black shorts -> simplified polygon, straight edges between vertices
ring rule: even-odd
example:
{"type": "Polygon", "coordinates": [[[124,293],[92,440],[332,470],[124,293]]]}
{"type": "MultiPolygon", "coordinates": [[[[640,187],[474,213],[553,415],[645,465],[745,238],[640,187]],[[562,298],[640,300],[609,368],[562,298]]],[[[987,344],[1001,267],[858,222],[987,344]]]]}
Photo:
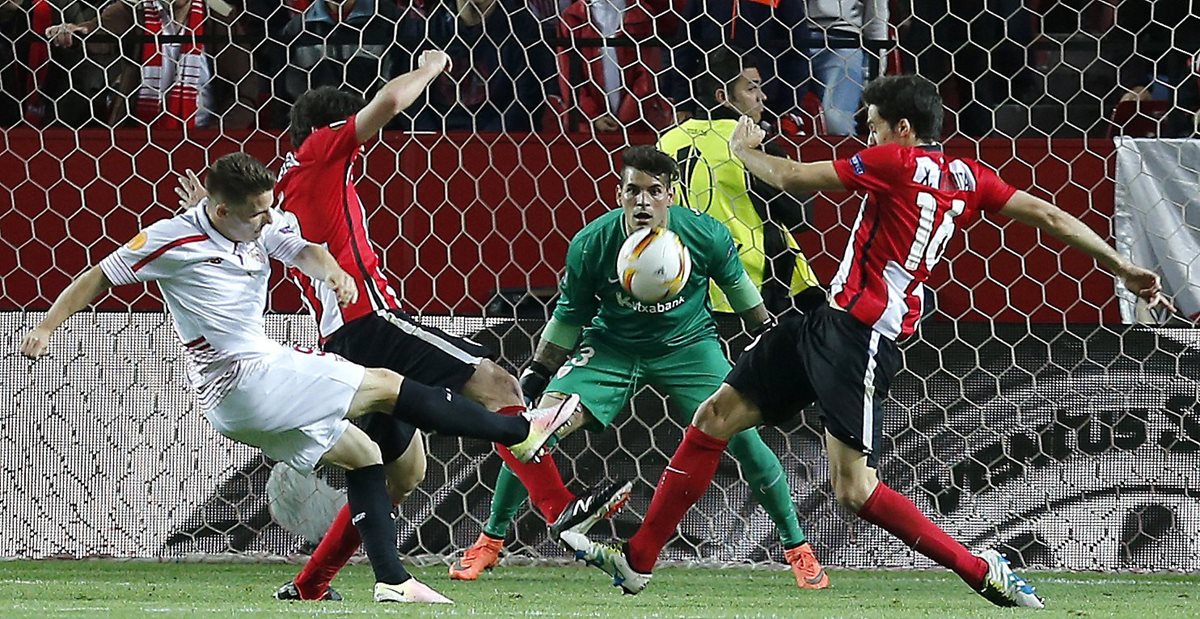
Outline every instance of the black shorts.
{"type": "MultiPolygon", "coordinates": [[[[363,316],[340,327],[326,340],[323,350],[337,354],[364,367],[389,369],[423,384],[460,392],[483,359],[492,358],[493,354],[487,347],[467,339],[450,335],[439,329],[423,325],[399,309],[363,316]]],[[[402,455],[409,445],[416,430],[413,426],[388,414],[369,414],[353,421],[380,446],[384,463],[390,462],[402,455]]]]}
{"type": "Polygon", "coordinates": [[[789,318],[767,332],[744,352],[725,381],[758,406],[767,424],[780,424],[815,402],[819,404],[825,429],[840,441],[865,453],[870,466],[876,467],[882,438],[882,403],[888,394],[892,380],[902,363],[896,342],[879,334],[847,313],[825,306],[800,317],[789,318]]]}

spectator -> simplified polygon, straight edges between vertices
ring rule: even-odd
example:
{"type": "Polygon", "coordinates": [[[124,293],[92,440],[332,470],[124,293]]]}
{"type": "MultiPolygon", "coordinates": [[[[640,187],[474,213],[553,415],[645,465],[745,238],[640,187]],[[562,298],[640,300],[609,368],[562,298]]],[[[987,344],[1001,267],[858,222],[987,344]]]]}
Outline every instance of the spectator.
{"type": "Polygon", "coordinates": [[[809,73],[809,61],[800,50],[807,48],[808,30],[806,25],[804,0],[780,0],[743,2],[739,0],[684,0],[680,25],[676,38],[671,45],[671,70],[665,74],[667,80],[664,89],[675,104],[677,123],[689,118],[695,113],[696,104],[689,76],[701,75],[705,68],[704,59],[714,50],[723,45],[731,45],[754,53],[765,61],[759,66],[770,107],[776,118],[791,113],[798,108],[797,91],[807,80],[809,73]]]}
{"type": "Polygon", "coordinates": [[[1018,100],[1021,86],[1013,81],[1029,79],[1027,52],[1032,40],[1032,21],[1024,0],[957,0],[949,3],[913,2],[912,15],[901,38],[902,45],[916,59],[909,71],[927,77],[941,88],[956,87],[959,104],[956,112],[957,130],[967,136],[982,137],[992,133],[995,125],[994,110],[1011,97],[1018,100]]]}
{"type": "Polygon", "coordinates": [[[887,0],[807,0],[807,12],[810,30],[814,37],[825,41],[825,45],[809,49],[816,92],[821,97],[827,133],[838,135],[854,135],[856,131],[855,116],[858,110],[865,81],[865,58],[863,46],[835,47],[829,43],[849,43],[863,40],[886,41],[889,12],[887,0]]]}
{"type": "Polygon", "coordinates": [[[661,72],[661,54],[652,54],[648,44],[656,33],[656,20],[638,0],[578,0],[577,0],[564,11],[559,29],[559,38],[578,40],[621,37],[630,38],[630,44],[621,46],[594,46],[574,44],[559,48],[559,74],[561,90],[570,112],[580,112],[589,128],[596,132],[609,132],[621,129],[661,129],[671,124],[672,111],[668,102],[658,92],[654,76],[661,72]]]}
{"type": "Polygon", "coordinates": [[[228,128],[251,127],[255,117],[255,94],[250,76],[251,65],[245,49],[230,43],[236,11],[232,6],[228,15],[208,10],[203,0],[172,0],[169,4],[151,0],[144,0],[134,5],[124,2],[112,2],[94,19],[79,23],[64,23],[47,28],[46,35],[55,47],[71,48],[77,40],[99,31],[124,40],[127,35],[136,35],[135,44],[123,46],[128,63],[123,63],[116,85],[117,90],[106,120],[113,125],[123,123],[131,115],[140,122],[159,128],[207,126],[219,123],[228,128]],[[193,43],[158,43],[154,38],[159,35],[195,35],[199,39],[193,43]],[[133,99],[133,110],[129,111],[129,98],[133,99]]]}
{"type": "Polygon", "coordinates": [[[316,0],[288,23],[280,37],[287,46],[287,60],[281,92],[288,103],[306,91],[322,86],[332,86],[368,98],[389,79],[408,70],[411,64],[411,55],[405,51],[405,43],[414,48],[420,39],[421,24],[414,9],[402,14],[393,0],[316,0]]]}
{"type": "Polygon", "coordinates": [[[532,131],[547,103],[548,85],[553,92],[554,57],[545,40],[537,18],[522,0],[435,0],[430,7],[428,31],[431,45],[446,51],[452,58],[452,70],[439,76],[430,89],[429,104],[418,117],[417,127],[426,130],[532,131]]]}
{"type": "Polygon", "coordinates": [[[0,109],[0,126],[8,127],[18,123],[22,115],[22,93],[26,92],[22,72],[18,70],[22,63],[19,59],[28,58],[30,46],[28,40],[22,40],[25,33],[30,31],[30,18],[24,5],[29,0],[0,0],[0,36],[6,43],[0,46],[0,109]]]}
{"type": "Polygon", "coordinates": [[[92,3],[76,0],[33,0],[30,4],[30,29],[39,35],[37,40],[31,40],[26,51],[28,73],[24,85],[23,116],[26,122],[36,126],[57,122],[73,127],[81,127],[106,117],[108,85],[119,77],[119,50],[117,45],[98,43],[89,45],[86,53],[83,45],[52,49],[40,35],[48,28],[57,23],[82,23],[96,18],[97,12],[92,3]]]}
{"type": "MultiPolygon", "coordinates": [[[[729,153],[729,139],[742,115],[761,123],[765,103],[757,61],[752,57],[722,47],[708,57],[708,67],[696,81],[697,105],[694,116],[663,134],[658,142],[659,149],[677,159],[680,171],[676,194],[681,204],[709,214],[729,228],[748,276],[760,291],[767,310],[774,316],[783,316],[797,310],[806,311],[825,302],[825,295],[792,234],[806,228],[805,206],[808,195],[795,196],[775,188],[747,174],[742,162],[729,153]]],[[[718,318],[734,316],[730,302],[719,288],[711,286],[711,306],[718,318]]],[[[769,144],[766,151],[783,157],[783,150],[769,144]]]]}
{"type": "Polygon", "coordinates": [[[1190,137],[1196,130],[1196,115],[1200,105],[1195,62],[1200,51],[1200,40],[1194,34],[1200,26],[1200,4],[1197,0],[1161,2],[1142,0],[1125,0],[1116,7],[1115,24],[1104,40],[1105,56],[1118,67],[1117,101],[1144,101],[1153,100],[1171,102],[1171,108],[1159,128],[1159,137],[1190,137]]]}

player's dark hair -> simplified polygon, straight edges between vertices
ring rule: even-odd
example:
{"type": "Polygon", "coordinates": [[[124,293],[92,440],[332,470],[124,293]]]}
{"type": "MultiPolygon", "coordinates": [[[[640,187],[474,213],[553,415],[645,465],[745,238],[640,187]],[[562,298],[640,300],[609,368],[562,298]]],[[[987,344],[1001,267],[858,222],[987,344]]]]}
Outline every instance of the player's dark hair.
{"type": "Polygon", "coordinates": [[[727,100],[735,83],[741,76],[744,69],[756,66],[756,60],[752,55],[736,47],[722,46],[701,60],[695,77],[697,81],[697,91],[696,98],[703,108],[712,109],[721,105],[716,96],[717,89],[725,90],[727,100]]]}
{"type": "Polygon", "coordinates": [[[626,148],[622,153],[622,169],[627,168],[635,169],[659,178],[664,184],[669,186],[675,179],[678,173],[678,168],[674,159],[650,145],[639,145],[626,148]]]}
{"type": "Polygon", "coordinates": [[[274,189],[274,175],[260,162],[252,156],[242,153],[231,153],[217,159],[208,169],[205,180],[206,191],[214,200],[239,205],[245,205],[252,197],[274,189]]]}
{"type": "Polygon", "coordinates": [[[324,86],[306,92],[297,99],[290,112],[290,135],[293,148],[298,148],[314,130],[342,121],[361,110],[368,103],[360,96],[343,91],[331,86],[324,86]]]}
{"type": "Polygon", "coordinates": [[[896,75],[876,78],[868,83],[862,94],[862,102],[864,106],[875,105],[880,117],[893,127],[902,119],[907,119],[919,140],[932,142],[940,140],[943,121],[943,102],[936,85],[927,79],[916,75],[896,75]]]}

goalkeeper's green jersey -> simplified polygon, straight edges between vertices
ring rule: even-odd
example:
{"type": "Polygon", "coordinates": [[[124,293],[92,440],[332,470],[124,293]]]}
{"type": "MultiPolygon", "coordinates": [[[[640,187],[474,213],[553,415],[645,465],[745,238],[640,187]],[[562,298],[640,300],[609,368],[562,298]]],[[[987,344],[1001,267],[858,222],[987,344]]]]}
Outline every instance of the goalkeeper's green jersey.
{"type": "Polygon", "coordinates": [[[597,339],[632,354],[653,355],[706,338],[716,338],[715,322],[711,315],[708,295],[710,278],[718,286],[729,289],[741,278],[744,271],[728,229],[712,217],[684,207],[671,206],[666,227],[677,235],[690,252],[692,264],[691,274],[678,295],[659,303],[643,303],[634,298],[621,286],[616,267],[618,253],[627,236],[622,209],[611,211],[589,223],[575,235],[568,248],[565,271],[559,283],[560,295],[554,313],[555,319],[568,325],[584,327],[584,340],[597,339]]]}

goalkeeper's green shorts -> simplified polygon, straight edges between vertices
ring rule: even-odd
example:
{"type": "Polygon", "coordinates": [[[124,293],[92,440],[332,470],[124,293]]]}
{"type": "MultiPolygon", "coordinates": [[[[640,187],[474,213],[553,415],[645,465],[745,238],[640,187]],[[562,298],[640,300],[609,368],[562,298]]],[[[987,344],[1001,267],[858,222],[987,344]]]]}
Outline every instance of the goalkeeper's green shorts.
{"type": "Polygon", "coordinates": [[[715,392],[731,369],[717,338],[706,339],[657,356],[637,356],[586,337],[574,354],[560,369],[548,384],[546,392],[573,393],[579,395],[583,405],[597,423],[586,429],[598,430],[608,427],[636,393],[648,384],[669,398],[669,408],[682,425],[687,425],[702,402],[715,392]]]}

